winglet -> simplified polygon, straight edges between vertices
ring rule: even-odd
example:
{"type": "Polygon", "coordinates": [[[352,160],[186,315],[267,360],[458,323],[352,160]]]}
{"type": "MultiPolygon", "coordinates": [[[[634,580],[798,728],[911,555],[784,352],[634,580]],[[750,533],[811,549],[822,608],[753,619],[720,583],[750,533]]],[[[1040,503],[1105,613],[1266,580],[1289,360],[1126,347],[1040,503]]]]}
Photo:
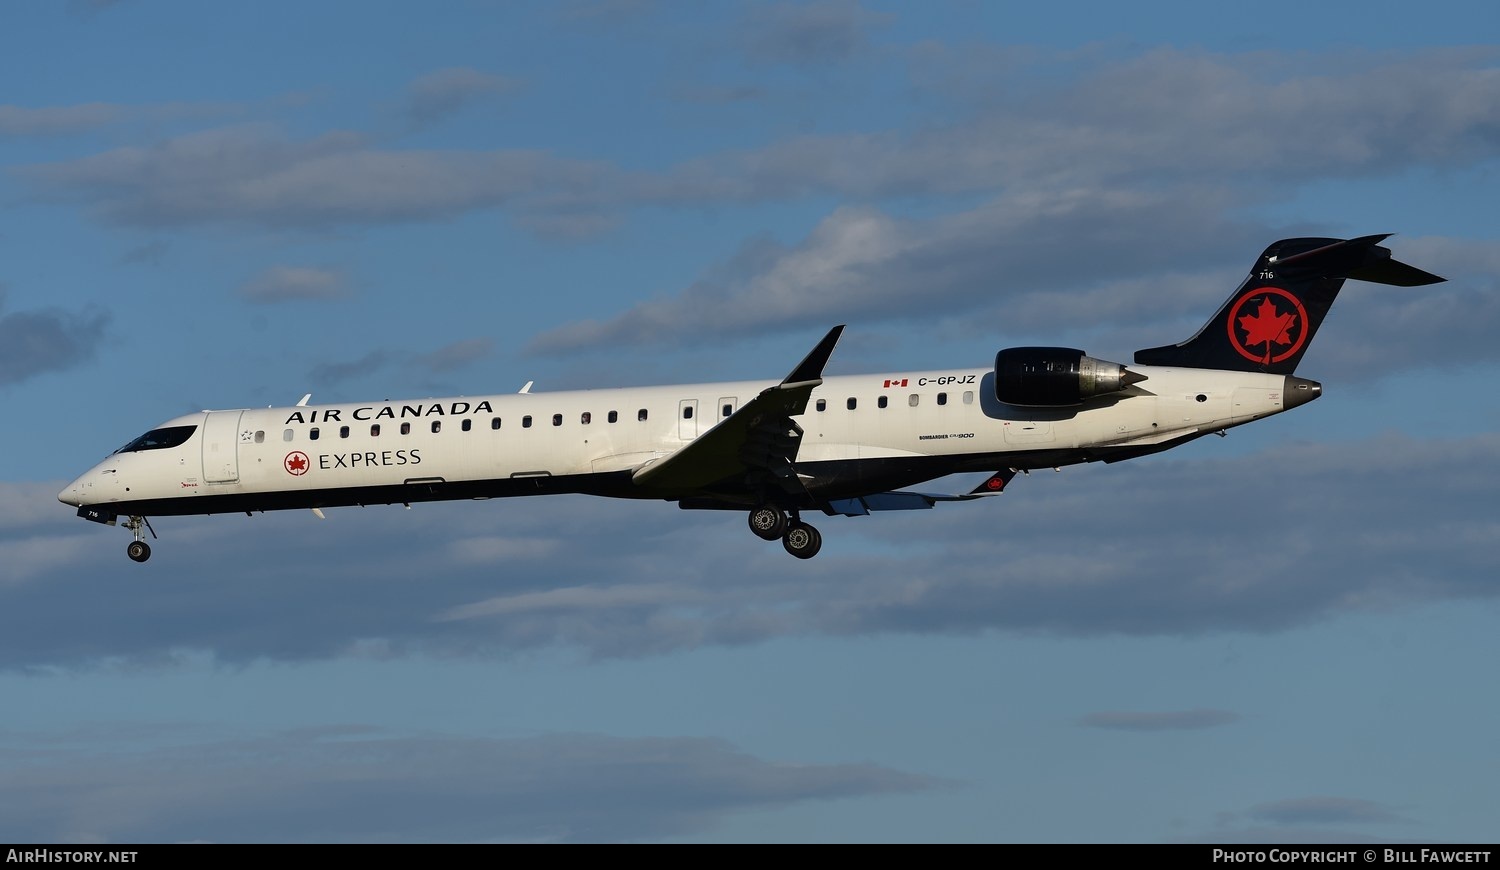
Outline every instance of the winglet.
{"type": "Polygon", "coordinates": [[[1015,477],[1017,473],[1015,469],[1005,468],[993,474],[969,493],[971,495],[998,494],[1002,492],[1007,484],[1015,477]]]}
{"type": "Polygon", "coordinates": [[[307,405],[310,400],[312,393],[305,394],[297,403],[295,407],[303,407],[307,405]]]}
{"type": "Polygon", "coordinates": [[[780,385],[784,387],[800,384],[820,382],[822,377],[822,371],[829,359],[846,325],[838,325],[831,329],[827,334],[783,380],[780,385]]]}

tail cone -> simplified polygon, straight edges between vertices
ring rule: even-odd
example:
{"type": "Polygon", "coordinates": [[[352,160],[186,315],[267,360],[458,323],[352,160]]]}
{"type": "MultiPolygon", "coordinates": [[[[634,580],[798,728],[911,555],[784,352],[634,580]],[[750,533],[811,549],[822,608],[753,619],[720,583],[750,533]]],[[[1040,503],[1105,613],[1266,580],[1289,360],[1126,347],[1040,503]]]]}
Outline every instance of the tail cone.
{"type": "Polygon", "coordinates": [[[1322,388],[1319,382],[1292,376],[1286,376],[1284,382],[1283,407],[1288,410],[1310,402],[1320,397],[1322,388]]]}

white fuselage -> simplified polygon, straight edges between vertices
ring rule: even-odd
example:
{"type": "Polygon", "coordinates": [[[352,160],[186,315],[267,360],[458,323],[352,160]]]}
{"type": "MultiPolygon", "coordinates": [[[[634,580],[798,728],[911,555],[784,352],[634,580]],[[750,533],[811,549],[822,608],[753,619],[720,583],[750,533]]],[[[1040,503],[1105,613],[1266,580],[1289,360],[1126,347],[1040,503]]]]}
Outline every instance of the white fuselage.
{"type": "MultiPolygon", "coordinates": [[[[630,473],[679,451],[772,383],[742,382],[216,411],[185,415],[158,427],[197,427],[177,446],[112,454],[61,491],[59,499],[72,505],[105,507],[116,513],[166,515],[562,492],[653,498],[679,498],[690,494],[631,488],[630,473]]],[[[879,484],[905,485],[955,472],[1052,466],[1103,458],[1111,451],[1139,450],[1248,422],[1285,409],[1283,375],[1135,366],[1147,380],[1125,391],[1064,408],[1025,408],[997,402],[991,368],[823,378],[796,423],[803,429],[795,464],[815,494],[857,495],[862,484],[850,480],[850,470],[866,466],[891,470],[879,484]]]]}

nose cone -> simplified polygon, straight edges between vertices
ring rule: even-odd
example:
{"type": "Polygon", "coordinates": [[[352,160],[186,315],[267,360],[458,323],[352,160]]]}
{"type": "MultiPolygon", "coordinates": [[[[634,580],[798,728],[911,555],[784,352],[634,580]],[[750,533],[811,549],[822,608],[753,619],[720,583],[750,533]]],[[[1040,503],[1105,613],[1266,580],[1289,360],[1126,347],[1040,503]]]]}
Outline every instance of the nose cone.
{"type": "Polygon", "coordinates": [[[82,487],[79,480],[75,480],[65,488],[59,492],[57,497],[60,502],[68,505],[77,507],[82,505],[82,487]]]}
{"type": "Polygon", "coordinates": [[[1286,375],[1284,384],[1283,401],[1283,407],[1288,410],[1310,402],[1320,397],[1322,388],[1319,382],[1286,375]]]}

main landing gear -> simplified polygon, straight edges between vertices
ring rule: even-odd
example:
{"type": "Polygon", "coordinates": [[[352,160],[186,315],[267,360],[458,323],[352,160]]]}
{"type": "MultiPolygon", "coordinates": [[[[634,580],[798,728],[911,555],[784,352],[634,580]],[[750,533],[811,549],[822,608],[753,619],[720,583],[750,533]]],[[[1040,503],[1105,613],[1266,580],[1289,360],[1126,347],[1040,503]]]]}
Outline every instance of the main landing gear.
{"type": "Polygon", "coordinates": [[[796,511],[792,512],[790,519],[786,513],[774,506],[763,505],[750,512],[748,520],[750,529],[756,536],[768,541],[780,539],[787,553],[801,559],[810,559],[820,551],[822,542],[820,533],[811,525],[801,521],[796,511]]]}
{"type": "Polygon", "coordinates": [[[142,563],[148,560],[151,554],[151,548],[145,541],[145,531],[150,531],[153,540],[157,537],[147,518],[143,516],[130,516],[123,525],[132,532],[134,539],[127,547],[127,556],[135,562],[142,563]]]}

